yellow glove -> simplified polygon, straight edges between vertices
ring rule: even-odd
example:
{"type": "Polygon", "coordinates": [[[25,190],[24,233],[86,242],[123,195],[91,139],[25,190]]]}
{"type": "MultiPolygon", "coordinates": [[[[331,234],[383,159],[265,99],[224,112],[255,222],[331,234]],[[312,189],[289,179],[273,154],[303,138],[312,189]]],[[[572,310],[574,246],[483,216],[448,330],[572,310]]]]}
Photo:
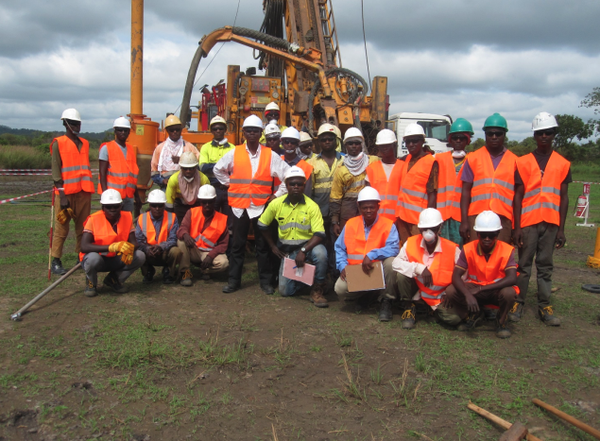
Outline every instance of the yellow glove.
{"type": "Polygon", "coordinates": [[[122,242],[117,242],[109,245],[108,250],[109,252],[120,253],[128,255],[132,255],[134,250],[134,245],[126,241],[120,241],[122,242]]]}
{"type": "Polygon", "coordinates": [[[74,215],[74,211],[70,207],[59,211],[56,217],[56,218],[59,223],[64,225],[66,223],[71,219],[75,219],[74,215]]]}
{"type": "Polygon", "coordinates": [[[132,263],[133,259],[133,254],[121,254],[120,256],[123,263],[125,263],[125,265],[129,265],[132,263]]]}

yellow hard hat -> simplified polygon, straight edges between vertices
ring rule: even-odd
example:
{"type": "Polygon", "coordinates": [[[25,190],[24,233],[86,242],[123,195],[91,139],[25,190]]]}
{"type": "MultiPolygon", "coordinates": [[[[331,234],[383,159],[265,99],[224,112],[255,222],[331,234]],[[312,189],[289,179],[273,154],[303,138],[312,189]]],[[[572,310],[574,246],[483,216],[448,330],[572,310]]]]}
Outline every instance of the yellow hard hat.
{"type": "Polygon", "coordinates": [[[171,126],[178,125],[182,125],[181,121],[180,120],[177,116],[173,115],[169,115],[166,119],[165,122],[165,126],[164,124],[165,129],[171,126]]]}

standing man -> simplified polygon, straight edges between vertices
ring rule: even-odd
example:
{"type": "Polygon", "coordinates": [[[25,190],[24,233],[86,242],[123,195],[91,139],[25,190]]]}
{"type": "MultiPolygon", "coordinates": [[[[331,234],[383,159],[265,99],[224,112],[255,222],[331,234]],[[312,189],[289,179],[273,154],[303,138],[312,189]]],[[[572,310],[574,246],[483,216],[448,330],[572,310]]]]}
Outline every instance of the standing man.
{"type": "Polygon", "coordinates": [[[146,255],[141,251],[135,249],[137,245],[131,212],[122,211],[123,200],[118,191],[114,189],[108,189],[102,193],[100,200],[101,210],[91,215],[87,220],[84,227],[79,257],[86,275],[86,287],[84,294],[89,297],[97,296],[97,273],[109,271],[102,284],[111,288],[115,292],[120,294],[128,292],[128,288],[123,285],[127,278],[144,264],[146,255]]]}
{"type": "Polygon", "coordinates": [[[337,268],[340,272],[340,276],[335,284],[335,291],[340,299],[344,301],[358,300],[365,307],[373,292],[369,291],[349,292],[346,277],[346,266],[361,264],[364,274],[370,274],[374,267],[373,261],[382,261],[386,288],[381,291],[378,299],[381,303],[380,316],[385,322],[391,320],[391,309],[387,310],[393,300],[397,297],[396,280],[396,275],[391,264],[399,251],[399,242],[398,233],[393,221],[378,214],[380,199],[378,191],[371,187],[365,187],[359,194],[357,199],[360,215],[349,219],[335,244],[337,268]]]}
{"type": "Polygon", "coordinates": [[[514,242],[519,250],[518,275],[517,284],[521,293],[509,314],[509,320],[516,322],[520,320],[529,284],[534,256],[537,274],[538,315],[544,324],[551,326],[560,326],[560,319],[555,316],[550,302],[553,265],[553,250],[562,248],[566,241],[564,231],[568,205],[568,185],[572,180],[569,162],[553,150],[553,143],[558,127],[555,117],[547,112],[542,112],[534,118],[532,126],[537,149],[531,153],[517,159],[517,168],[514,215],[515,219],[514,242]]]}
{"type": "Polygon", "coordinates": [[[134,198],[135,200],[135,207],[138,212],[141,208],[142,204],[140,197],[137,191],[137,181],[139,169],[137,164],[136,151],[135,147],[126,142],[131,130],[131,125],[129,119],[120,117],[115,120],[113,125],[115,136],[115,140],[102,145],[99,151],[99,174],[98,195],[108,189],[114,189],[118,191],[123,201],[123,206],[121,210],[131,212],[134,210],[134,198]]]}
{"type": "MultiPolygon", "coordinates": [[[[300,134],[295,127],[289,127],[282,132],[281,139],[282,147],[283,145],[284,154],[282,158],[290,167],[296,166],[303,170],[306,178],[304,193],[309,197],[312,193],[312,180],[313,166],[309,164],[298,155],[300,139],[300,134]]],[[[275,180],[277,186],[277,179],[276,181],[275,180]]]]}
{"type": "Polygon", "coordinates": [[[517,286],[516,265],[514,258],[514,248],[503,241],[499,241],[499,234],[502,229],[500,217],[491,211],[485,210],[475,218],[474,229],[477,233],[477,239],[465,244],[454,270],[452,280],[455,290],[446,290],[447,302],[464,321],[457,329],[465,331],[472,329],[480,319],[482,315],[480,310],[483,305],[498,305],[496,337],[501,338],[509,338],[512,334],[507,325],[509,312],[520,290],[517,286]],[[462,278],[466,272],[466,283],[462,278]]]}
{"type": "Polygon", "coordinates": [[[181,224],[185,215],[191,208],[200,206],[197,196],[200,186],[209,184],[209,180],[203,173],[199,172],[197,159],[192,152],[186,152],[181,157],[179,162],[180,170],[174,173],[169,179],[166,191],[166,206],[167,210],[176,214],[178,222],[181,224]]]}
{"type": "Polygon", "coordinates": [[[75,222],[76,244],[75,250],[78,254],[81,249],[81,239],[83,234],[84,224],[90,213],[91,207],[91,198],[94,188],[89,161],[89,142],[79,136],[81,125],[81,118],[79,112],[72,107],[63,111],[61,118],[66,134],[54,139],[49,146],[52,158],[52,173],[55,189],[59,196],[61,210],[57,212],[56,218],[57,222],[53,231],[51,272],[58,275],[64,275],[67,271],[63,268],[61,260],[64,243],[69,232],[70,218],[75,222]]]}
{"type": "MultiPolygon", "coordinates": [[[[280,133],[284,131],[288,127],[284,125],[279,125],[280,115],[280,109],[277,103],[271,102],[265,107],[264,116],[266,123],[264,124],[271,124],[276,125],[279,129],[280,133]]],[[[261,144],[265,145],[266,141],[265,137],[267,133],[264,133],[259,140],[261,144]]]]}
{"type": "Polygon", "coordinates": [[[177,274],[177,267],[181,259],[181,253],[177,246],[177,232],[179,225],[174,213],[165,212],[166,196],[162,190],[157,189],[150,192],[147,199],[149,211],[138,216],[135,234],[139,250],[145,254],[146,260],[142,267],[143,283],[151,283],[156,271],[154,265],[163,266],[162,274],[164,285],[173,283],[177,274]]]}
{"type": "Polygon", "coordinates": [[[281,131],[277,125],[273,123],[270,123],[265,126],[264,135],[265,141],[264,145],[269,148],[275,153],[279,155],[283,155],[283,150],[281,147],[281,131]]]}
{"type": "Polygon", "coordinates": [[[210,274],[227,270],[229,262],[225,253],[227,249],[229,240],[229,233],[227,227],[227,216],[216,211],[216,205],[217,193],[212,185],[204,185],[199,189],[198,196],[201,206],[192,208],[187,212],[177,233],[178,240],[177,244],[182,256],[180,268],[181,274],[180,285],[185,286],[192,286],[193,275],[190,270],[191,263],[199,265],[203,273],[203,280],[210,280],[210,274]]]}
{"type": "Polygon", "coordinates": [[[285,257],[295,260],[297,267],[302,268],[306,262],[316,266],[314,283],[310,296],[311,302],[318,308],[328,307],[327,301],[323,295],[326,288],[326,278],[328,262],[326,250],[322,242],[325,238],[325,233],[321,213],[317,204],[303,194],[306,178],[303,170],[296,166],[292,166],[287,172],[285,182],[288,194],[278,197],[269,204],[259,219],[258,226],[265,238],[272,252],[281,260],[279,272],[279,291],[282,296],[291,296],[298,293],[305,285],[288,279],[283,276],[284,262],[285,257]],[[278,240],[276,244],[270,233],[269,226],[274,220],[278,223],[278,240]]]}
{"type": "Polygon", "coordinates": [[[314,154],[313,151],[313,140],[311,136],[307,132],[301,131],[300,134],[299,154],[300,158],[307,161],[312,158],[314,154]]]}
{"type": "Polygon", "coordinates": [[[378,132],[376,139],[380,161],[376,161],[370,164],[367,168],[367,174],[366,181],[379,192],[381,199],[379,214],[396,222],[396,209],[398,202],[398,194],[401,184],[401,176],[404,163],[396,157],[397,147],[397,139],[395,133],[389,129],[384,129],[378,132]]]}
{"type": "Polygon", "coordinates": [[[473,227],[476,216],[486,210],[490,210],[500,216],[502,228],[499,234],[499,240],[510,244],[511,238],[513,215],[514,183],[517,156],[508,150],[504,145],[508,129],[506,119],[496,112],[487,118],[483,127],[486,139],[486,145],[473,153],[466,159],[462,171],[461,179],[463,183],[460,206],[461,210],[461,223],[459,231],[465,243],[475,238],[476,232],[473,227]]]}
{"type": "MultiPolygon", "coordinates": [[[[223,289],[223,293],[230,293],[240,289],[248,233],[251,223],[257,233],[258,218],[262,213],[267,203],[287,192],[283,180],[289,167],[281,158],[259,142],[263,128],[262,121],[255,115],[251,115],[244,120],[242,131],[246,142],[227,153],[223,157],[215,166],[213,170],[215,177],[224,185],[229,187],[228,199],[234,215],[232,244],[230,254],[229,282],[223,289]],[[274,176],[283,182],[273,196],[272,189],[274,176]]],[[[274,269],[269,265],[270,251],[268,245],[261,234],[255,234],[255,242],[261,289],[267,294],[273,294],[274,269]]]]}
{"type": "Polygon", "coordinates": [[[396,214],[398,218],[397,224],[401,242],[404,243],[411,236],[420,234],[417,226],[420,212],[427,208],[435,208],[436,204],[438,184],[438,166],[433,156],[429,150],[424,148],[425,138],[424,128],[415,122],[406,127],[403,139],[409,154],[405,159],[403,166],[396,214]]]}
{"type": "Polygon", "coordinates": [[[154,183],[159,186],[161,190],[165,191],[170,176],[179,170],[179,162],[181,155],[185,152],[193,152],[197,159],[200,154],[194,145],[184,140],[181,135],[182,129],[182,124],[178,117],[174,115],[170,115],[166,118],[164,127],[168,135],[167,139],[156,147],[153,153],[151,164],[151,176],[154,183]]]}
{"type": "Polygon", "coordinates": [[[449,240],[461,246],[463,245],[463,241],[459,231],[461,221],[460,202],[462,190],[461,172],[464,164],[467,153],[465,149],[471,143],[471,137],[474,133],[470,122],[463,118],[457,118],[451,126],[449,134],[449,145],[454,150],[434,155],[439,168],[439,173],[437,199],[437,208],[440,212],[444,221],[440,234],[444,238],[449,240]]]}

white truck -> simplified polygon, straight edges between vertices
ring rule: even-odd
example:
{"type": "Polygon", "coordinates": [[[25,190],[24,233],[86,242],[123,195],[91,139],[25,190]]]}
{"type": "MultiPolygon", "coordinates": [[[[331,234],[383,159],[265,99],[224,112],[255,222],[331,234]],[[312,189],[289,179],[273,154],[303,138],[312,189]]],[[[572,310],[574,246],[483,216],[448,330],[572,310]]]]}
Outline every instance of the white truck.
{"type": "Polygon", "coordinates": [[[387,127],[395,132],[398,140],[398,150],[397,155],[401,158],[409,154],[403,141],[404,131],[407,125],[413,123],[417,123],[422,126],[426,135],[426,144],[436,153],[442,153],[451,149],[447,147],[448,137],[448,133],[453,122],[452,118],[448,115],[444,115],[416,112],[403,112],[392,115],[386,123],[387,127]]]}

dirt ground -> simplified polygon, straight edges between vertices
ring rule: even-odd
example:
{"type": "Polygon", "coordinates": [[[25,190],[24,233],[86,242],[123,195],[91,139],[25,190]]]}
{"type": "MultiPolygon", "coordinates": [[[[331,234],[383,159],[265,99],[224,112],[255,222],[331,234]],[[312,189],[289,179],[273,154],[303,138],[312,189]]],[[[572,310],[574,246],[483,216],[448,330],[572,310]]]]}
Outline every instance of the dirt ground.
{"type": "MultiPolygon", "coordinates": [[[[363,311],[340,303],[333,292],[328,310],[313,308],[306,295],[293,298],[266,295],[259,289],[254,258],[247,256],[242,289],[230,295],[221,292],[226,276],[203,282],[196,271],[193,288],[161,284],[159,270],[153,284],[145,285],[139,272],[127,282],[131,292],[120,296],[103,289],[96,298],[83,297],[84,277],[80,270],[40,301],[17,323],[8,317],[47,286],[48,194],[26,203],[0,205],[0,310],[5,315],[0,321],[0,440],[419,440],[497,440],[504,431],[466,409],[469,400],[509,421],[523,421],[534,435],[545,440],[592,440],[590,436],[531,404],[536,397],[596,427],[600,427],[599,402],[600,348],[598,315],[600,303],[599,296],[579,289],[583,283],[600,284],[600,271],[585,267],[585,258],[593,251],[594,230],[579,231],[571,217],[567,231],[568,247],[556,253],[554,305],[563,322],[560,328],[547,328],[535,318],[535,286],[533,279],[523,320],[512,326],[513,336],[507,340],[496,339],[491,321],[466,334],[441,326],[425,312],[419,315],[415,331],[400,329],[400,310],[394,309],[394,320],[387,324],[378,323],[376,304],[363,311]]],[[[50,188],[48,178],[16,180],[1,180],[0,199],[50,188]]],[[[76,264],[72,237],[66,243],[65,267],[76,264]]]]}

